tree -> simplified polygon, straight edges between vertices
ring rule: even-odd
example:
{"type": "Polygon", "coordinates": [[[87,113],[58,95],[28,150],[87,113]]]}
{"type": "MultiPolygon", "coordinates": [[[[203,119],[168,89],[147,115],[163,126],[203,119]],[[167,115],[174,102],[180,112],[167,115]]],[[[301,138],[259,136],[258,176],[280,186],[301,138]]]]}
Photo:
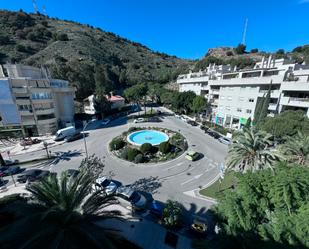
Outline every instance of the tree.
{"type": "Polygon", "coordinates": [[[102,192],[96,192],[91,195],[92,183],[92,179],[87,173],[82,172],[75,177],[70,178],[65,171],[59,179],[53,174],[39,182],[27,186],[27,189],[31,194],[33,198],[9,203],[0,209],[1,214],[13,215],[14,220],[1,228],[1,236],[0,241],[3,248],[100,248],[104,247],[109,248],[117,248],[118,241],[122,238],[116,232],[106,228],[102,225],[98,225],[97,221],[107,219],[120,217],[118,211],[107,211],[106,207],[117,203],[114,197],[108,196],[102,192]]]}
{"type": "Polygon", "coordinates": [[[162,220],[165,226],[170,227],[178,226],[181,219],[182,212],[182,208],[180,204],[177,201],[167,200],[165,208],[163,209],[162,220]]]}
{"type": "Polygon", "coordinates": [[[115,90],[115,86],[113,80],[112,81],[113,76],[112,73],[109,68],[105,65],[100,64],[102,65],[97,65],[95,68],[95,72],[94,76],[96,88],[96,94],[98,95],[102,95],[111,94],[109,93],[115,90]]]}
{"type": "Polygon", "coordinates": [[[258,53],[258,49],[257,48],[251,49],[250,53],[251,52],[252,53],[258,53]]]}
{"type": "MultiPolygon", "coordinates": [[[[147,91],[147,96],[151,99],[152,105],[154,102],[158,102],[159,98],[160,98],[160,94],[162,90],[162,88],[160,84],[148,84],[147,91]]],[[[152,115],[153,108],[151,105],[151,113],[152,115]]]]}
{"type": "Polygon", "coordinates": [[[174,93],[174,95],[172,101],[172,106],[179,112],[191,113],[191,107],[193,100],[196,96],[196,94],[192,91],[185,91],[187,92],[174,93]]]}
{"type": "Polygon", "coordinates": [[[249,129],[251,128],[251,122],[252,124],[251,119],[251,118],[250,116],[247,120],[245,125],[244,128],[249,129]]]}
{"type": "Polygon", "coordinates": [[[241,132],[235,137],[233,139],[232,143],[229,148],[226,164],[228,168],[243,172],[250,171],[254,171],[266,168],[273,168],[273,164],[280,158],[279,154],[276,151],[269,148],[272,144],[271,139],[271,135],[264,132],[260,131],[253,127],[249,129],[245,129],[241,132]]]}
{"type": "Polygon", "coordinates": [[[205,97],[201,96],[196,96],[193,100],[191,107],[192,111],[197,114],[198,113],[199,113],[205,110],[207,105],[207,101],[205,97]]]}
{"type": "Polygon", "coordinates": [[[294,137],[291,137],[287,138],[285,143],[280,146],[280,153],[281,151],[283,157],[289,162],[295,163],[304,166],[309,166],[309,136],[304,134],[299,131],[298,132],[294,137]]]}
{"type": "MultiPolygon", "coordinates": [[[[309,193],[309,168],[302,168],[291,165],[284,165],[282,164],[277,166],[274,175],[271,170],[262,170],[254,173],[250,172],[240,175],[238,175],[237,188],[232,190],[226,190],[215,207],[214,214],[217,218],[220,228],[220,236],[225,237],[224,243],[231,244],[231,239],[238,245],[231,248],[305,248],[309,246],[309,240],[307,234],[309,230],[309,207],[308,203],[309,193]],[[261,241],[268,241],[268,247],[264,247],[260,245],[261,241]]],[[[214,248],[228,248],[218,246],[214,248]]]]}
{"type": "MultiPolygon", "coordinates": [[[[124,95],[126,99],[130,102],[136,103],[138,106],[144,99],[144,104],[145,106],[146,102],[147,86],[144,84],[138,84],[133,86],[129,88],[128,88],[124,91],[124,95]]],[[[146,106],[145,108],[145,115],[146,113],[146,106]]]]}
{"type": "Polygon", "coordinates": [[[102,95],[95,95],[94,98],[94,107],[96,112],[101,114],[102,118],[110,111],[111,107],[111,103],[107,100],[106,96],[102,95]]]}
{"type": "Polygon", "coordinates": [[[270,101],[271,92],[272,82],[271,82],[267,93],[266,96],[264,94],[263,98],[258,98],[256,107],[254,117],[254,123],[255,125],[259,125],[264,122],[265,118],[266,118],[268,113],[268,109],[270,101]]]}
{"type": "Polygon", "coordinates": [[[246,45],[242,44],[237,44],[239,45],[235,48],[235,52],[238,54],[244,54],[246,49],[246,45]]]}

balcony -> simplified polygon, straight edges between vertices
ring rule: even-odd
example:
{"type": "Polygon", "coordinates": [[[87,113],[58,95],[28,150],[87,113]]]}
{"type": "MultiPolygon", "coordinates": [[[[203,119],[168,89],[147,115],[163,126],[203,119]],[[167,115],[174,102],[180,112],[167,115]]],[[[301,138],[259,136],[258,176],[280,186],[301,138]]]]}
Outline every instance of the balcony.
{"type": "Polygon", "coordinates": [[[28,92],[27,88],[25,87],[12,87],[12,92],[15,94],[27,94],[28,92]]]}
{"type": "Polygon", "coordinates": [[[233,78],[229,79],[213,80],[209,81],[209,84],[215,86],[219,86],[238,85],[268,85],[272,82],[274,84],[278,84],[282,82],[283,80],[283,76],[279,75],[281,76],[264,77],[248,78],[233,78]]]}
{"type": "Polygon", "coordinates": [[[284,96],[286,97],[282,97],[280,101],[280,104],[283,105],[297,107],[309,108],[309,98],[302,98],[288,97],[284,96]]]}
{"type": "MultiPolygon", "coordinates": [[[[271,90],[271,98],[279,98],[280,96],[280,90],[271,90]]],[[[266,95],[268,91],[269,90],[260,90],[258,94],[258,97],[261,97],[266,96],[266,95]]]]}
{"type": "Polygon", "coordinates": [[[19,111],[21,116],[33,116],[33,114],[32,110],[21,110],[19,111]]]}
{"type": "Polygon", "coordinates": [[[272,111],[276,111],[277,109],[277,104],[270,103],[268,109],[268,110],[272,111]]]}
{"type": "Polygon", "coordinates": [[[50,114],[55,113],[55,109],[53,108],[49,108],[51,109],[36,109],[35,111],[37,115],[39,115],[50,114]]]}
{"type": "Polygon", "coordinates": [[[283,91],[309,91],[309,82],[298,82],[294,81],[296,82],[283,82],[281,85],[282,92],[283,91]]]}

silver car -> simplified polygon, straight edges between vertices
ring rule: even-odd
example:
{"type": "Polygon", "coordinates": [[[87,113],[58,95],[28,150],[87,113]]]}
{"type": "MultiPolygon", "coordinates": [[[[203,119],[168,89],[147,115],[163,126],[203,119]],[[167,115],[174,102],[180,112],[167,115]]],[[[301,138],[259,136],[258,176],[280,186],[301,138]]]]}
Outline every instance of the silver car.
{"type": "Polygon", "coordinates": [[[130,202],[135,209],[145,209],[146,207],[147,201],[145,197],[140,193],[129,187],[120,187],[116,190],[116,194],[121,198],[125,200],[130,202]]]}
{"type": "Polygon", "coordinates": [[[102,190],[102,188],[107,195],[111,195],[115,193],[117,189],[117,188],[121,186],[121,183],[111,180],[110,180],[105,177],[101,177],[97,179],[96,178],[95,184],[93,186],[93,190],[95,191],[102,190]]]}
{"type": "Polygon", "coordinates": [[[231,143],[231,140],[227,138],[223,137],[220,137],[218,140],[222,143],[228,145],[232,144],[231,143]]]}

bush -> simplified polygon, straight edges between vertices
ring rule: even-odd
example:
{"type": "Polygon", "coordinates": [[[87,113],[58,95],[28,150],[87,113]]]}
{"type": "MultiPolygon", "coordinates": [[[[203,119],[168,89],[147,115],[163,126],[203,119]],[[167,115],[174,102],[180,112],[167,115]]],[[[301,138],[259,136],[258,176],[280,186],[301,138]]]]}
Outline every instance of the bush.
{"type": "Polygon", "coordinates": [[[63,41],[68,41],[69,40],[67,34],[63,33],[54,33],[53,36],[54,40],[63,41]]]}
{"type": "Polygon", "coordinates": [[[9,36],[5,35],[0,35],[0,45],[6,45],[10,43],[10,39],[9,36]]]}
{"type": "Polygon", "coordinates": [[[240,44],[235,48],[235,52],[238,54],[244,54],[246,49],[246,45],[242,44],[240,44]]]}
{"type": "Polygon", "coordinates": [[[227,51],[226,54],[228,56],[233,56],[233,52],[231,51],[227,51]]]}
{"type": "Polygon", "coordinates": [[[153,148],[152,144],[148,143],[144,143],[140,148],[140,149],[143,154],[152,153],[153,153],[153,148]]]}
{"type": "Polygon", "coordinates": [[[144,156],[141,154],[137,154],[134,159],[134,163],[143,163],[144,161],[144,156]]]}
{"type": "Polygon", "coordinates": [[[127,160],[128,158],[128,148],[126,148],[128,147],[124,148],[120,154],[120,158],[123,158],[121,159],[127,160]]]}
{"type": "Polygon", "coordinates": [[[29,32],[26,37],[28,39],[26,40],[36,41],[37,39],[37,37],[35,33],[33,32],[29,32]]]}
{"type": "Polygon", "coordinates": [[[114,138],[110,143],[110,150],[118,150],[124,147],[125,143],[122,138],[114,138]]]}
{"type": "Polygon", "coordinates": [[[134,148],[128,148],[128,155],[127,160],[131,161],[131,162],[135,160],[135,158],[139,153],[140,155],[140,151],[134,148]]]}
{"type": "Polygon", "coordinates": [[[258,49],[257,48],[251,49],[250,53],[251,52],[252,53],[258,53],[258,49]]]}
{"type": "Polygon", "coordinates": [[[170,152],[171,148],[170,144],[167,140],[167,142],[164,142],[160,143],[159,147],[159,151],[164,154],[168,154],[166,153],[170,152]]]}
{"type": "Polygon", "coordinates": [[[183,150],[185,150],[187,146],[186,140],[185,139],[181,134],[177,133],[175,135],[171,137],[170,142],[170,144],[174,145],[174,146],[179,148],[183,150]]]}
{"type": "Polygon", "coordinates": [[[163,223],[164,225],[170,227],[174,227],[180,224],[181,219],[182,215],[182,208],[179,202],[170,200],[167,200],[165,208],[164,207],[162,217],[163,223]]]}

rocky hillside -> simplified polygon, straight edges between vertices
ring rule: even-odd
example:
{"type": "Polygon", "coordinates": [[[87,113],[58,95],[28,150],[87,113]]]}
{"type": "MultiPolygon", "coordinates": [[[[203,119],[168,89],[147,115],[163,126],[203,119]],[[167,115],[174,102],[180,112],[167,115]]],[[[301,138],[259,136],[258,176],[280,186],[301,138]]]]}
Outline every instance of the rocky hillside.
{"type": "Polygon", "coordinates": [[[231,64],[232,66],[236,66],[241,69],[251,67],[258,61],[262,61],[261,60],[263,56],[268,56],[271,54],[275,58],[287,58],[294,61],[298,63],[304,63],[309,64],[309,45],[300,46],[295,48],[290,52],[286,52],[282,49],[278,49],[275,53],[269,53],[264,52],[257,49],[252,49],[250,52],[246,51],[246,47],[240,44],[236,48],[230,47],[223,47],[213,48],[209,49],[205,57],[200,60],[195,64],[194,71],[205,69],[210,63],[223,64],[231,64]]]}
{"type": "Polygon", "coordinates": [[[98,28],[69,21],[60,20],[37,14],[29,14],[22,12],[18,12],[0,11],[0,59],[2,63],[8,62],[15,62],[38,66],[45,65],[49,68],[53,76],[66,79],[73,83],[78,88],[77,98],[81,99],[93,93],[95,89],[95,83],[104,85],[105,90],[117,90],[132,84],[148,82],[155,82],[164,83],[176,78],[179,73],[186,72],[188,66],[193,65],[192,61],[184,60],[162,53],[155,52],[139,43],[133,42],[109,32],[105,32],[98,28]]]}

